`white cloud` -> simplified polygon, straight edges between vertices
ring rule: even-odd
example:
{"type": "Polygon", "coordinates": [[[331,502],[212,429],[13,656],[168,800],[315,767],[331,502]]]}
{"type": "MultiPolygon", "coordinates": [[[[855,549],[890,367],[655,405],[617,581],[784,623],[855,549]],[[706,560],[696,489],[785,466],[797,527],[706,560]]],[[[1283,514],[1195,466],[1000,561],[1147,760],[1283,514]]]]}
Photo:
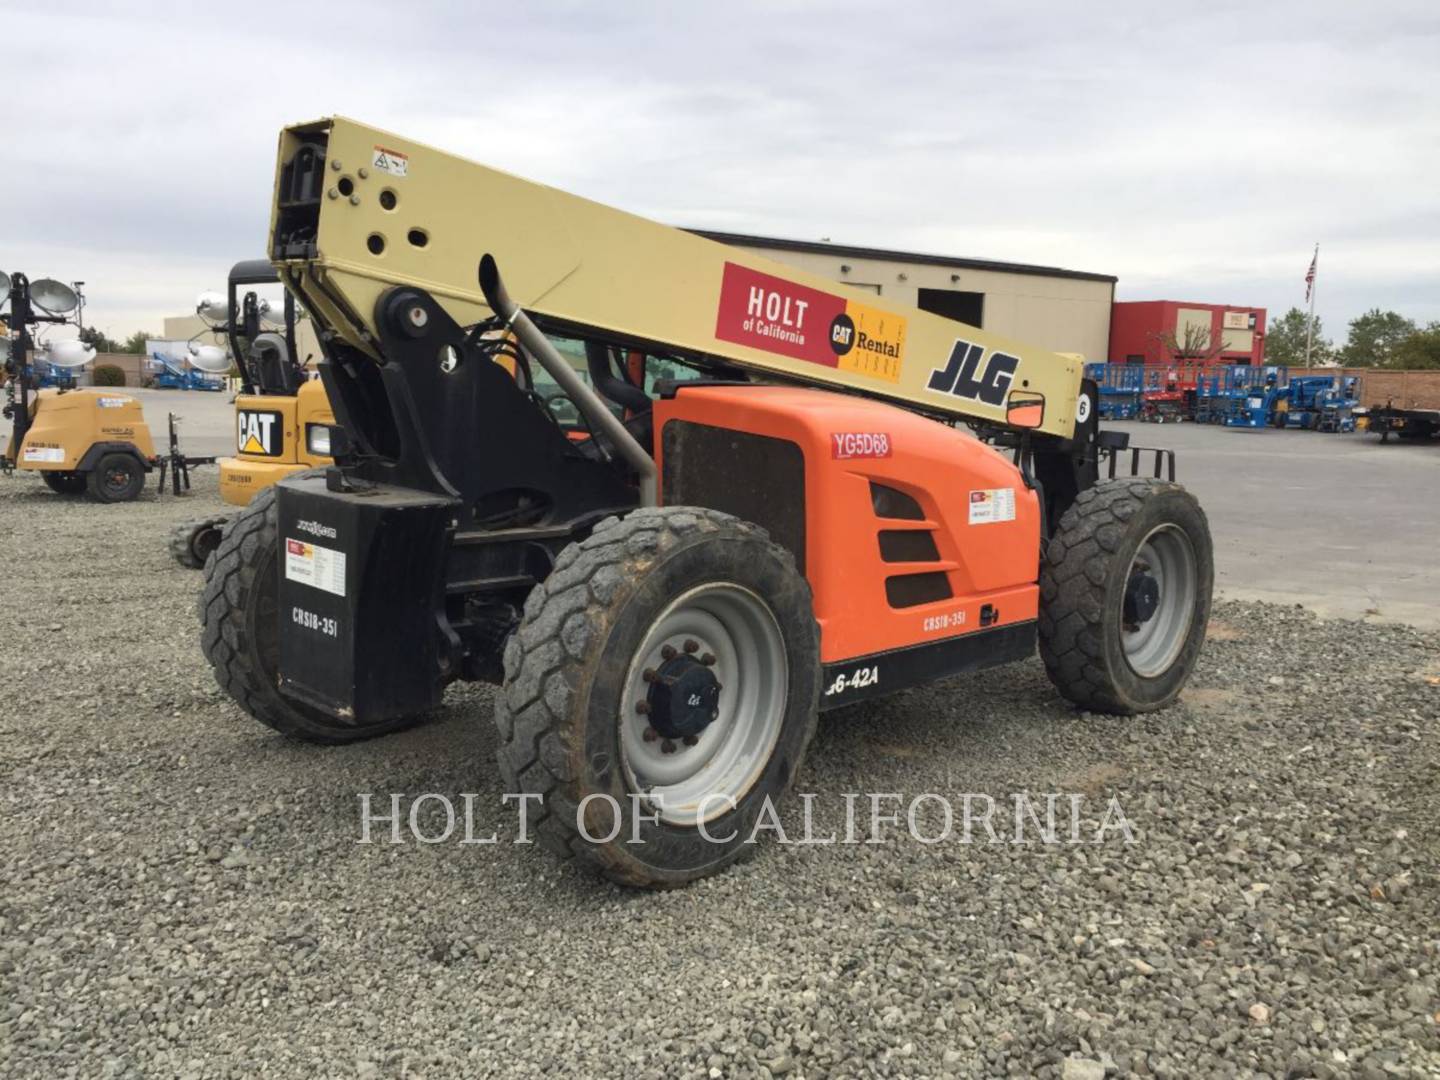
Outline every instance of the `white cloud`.
{"type": "Polygon", "coordinates": [[[283,124],[339,111],[569,190],[680,224],[1060,265],[1120,275],[1121,298],[1166,297],[1283,307],[1303,302],[1303,274],[1316,239],[1323,243],[1319,309],[1332,333],[1368,306],[1394,307],[1419,320],[1440,318],[1440,218],[1433,198],[1440,167],[1439,11],[1433,3],[1155,4],[1016,3],[994,11],[947,3],[901,5],[735,2],[723,4],[391,4],[358,0],[343,6],[261,2],[216,12],[179,4],[113,6],[79,2],[0,7],[9,32],[28,44],[7,54],[7,83],[21,88],[20,123],[7,131],[0,266],[88,282],[89,320],[120,336],[185,309],[199,290],[218,286],[231,262],[263,253],[276,136],[283,124]]]}

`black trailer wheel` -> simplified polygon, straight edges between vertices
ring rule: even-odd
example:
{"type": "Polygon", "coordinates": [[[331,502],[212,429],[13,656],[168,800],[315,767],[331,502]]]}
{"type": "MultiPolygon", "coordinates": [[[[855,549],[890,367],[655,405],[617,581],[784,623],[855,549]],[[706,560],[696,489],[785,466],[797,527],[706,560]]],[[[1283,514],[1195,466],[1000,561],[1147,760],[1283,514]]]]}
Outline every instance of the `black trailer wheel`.
{"type": "Polygon", "coordinates": [[[500,771],[507,792],[541,796],[539,805],[530,800],[528,823],[535,839],[565,858],[576,857],[619,883],[657,888],[678,886],[720,870],[750,852],[757,816],[789,789],[815,730],[819,687],[819,646],[809,587],[790,555],[756,526],[705,508],[642,509],[601,523],[589,538],[564,550],[549,578],[531,592],[521,624],[504,649],[505,684],[496,704],[500,771]]]}
{"type": "Polygon", "coordinates": [[[168,545],[170,553],[177,563],[184,568],[198,570],[203,568],[209,556],[219,545],[224,527],[230,520],[229,516],[208,518],[181,523],[172,530],[168,545]]]}
{"type": "Polygon", "coordinates": [[[46,470],[41,473],[43,480],[50,489],[56,493],[69,495],[80,494],[86,490],[87,484],[87,479],[84,475],[71,471],[46,470]]]}
{"type": "Polygon", "coordinates": [[[1213,548],[1206,518],[1195,498],[1177,484],[1151,479],[1104,481],[1079,496],[1065,514],[1046,548],[1041,574],[1040,651],[1052,682],[1069,700],[1088,709],[1124,715],[1156,710],[1173,702],[1190,675],[1203,645],[1213,586],[1213,548]]]}
{"type": "Polygon", "coordinates": [[[410,725],[418,718],[403,718],[365,726],[346,725],[327,714],[282,696],[277,687],[279,618],[278,603],[278,530],[274,486],[262,490],[225,528],[219,544],[205,565],[205,581],[198,608],[203,629],[201,646],[219,685],[251,716],[275,730],[297,739],[324,744],[343,744],[392,732],[410,725]]]}
{"type": "Polygon", "coordinates": [[[135,500],[143,490],[145,479],[145,470],[138,458],[129,453],[116,452],[103,455],[94,468],[89,471],[86,477],[88,492],[91,498],[103,503],[113,503],[135,500]]]}

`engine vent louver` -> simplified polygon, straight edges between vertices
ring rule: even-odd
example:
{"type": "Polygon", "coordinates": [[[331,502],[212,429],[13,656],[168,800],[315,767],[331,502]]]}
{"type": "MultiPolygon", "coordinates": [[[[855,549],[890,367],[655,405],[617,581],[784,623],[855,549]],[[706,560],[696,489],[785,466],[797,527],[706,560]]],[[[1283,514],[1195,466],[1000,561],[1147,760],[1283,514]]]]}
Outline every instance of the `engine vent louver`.
{"type": "Polygon", "coordinates": [[[904,520],[925,520],[925,515],[919,503],[911,496],[897,489],[872,481],[870,486],[873,510],[877,517],[904,520]]]}

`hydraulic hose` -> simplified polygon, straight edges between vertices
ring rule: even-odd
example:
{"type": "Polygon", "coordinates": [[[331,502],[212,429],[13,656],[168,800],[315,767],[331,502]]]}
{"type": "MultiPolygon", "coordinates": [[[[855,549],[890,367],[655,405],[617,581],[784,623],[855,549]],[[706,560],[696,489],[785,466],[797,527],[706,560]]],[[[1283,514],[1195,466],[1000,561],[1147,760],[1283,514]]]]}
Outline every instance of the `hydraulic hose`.
{"type": "Polygon", "coordinates": [[[601,343],[586,341],[585,348],[588,370],[592,384],[603,397],[636,413],[648,411],[652,405],[644,390],[615,376],[611,367],[609,349],[601,343]]]}

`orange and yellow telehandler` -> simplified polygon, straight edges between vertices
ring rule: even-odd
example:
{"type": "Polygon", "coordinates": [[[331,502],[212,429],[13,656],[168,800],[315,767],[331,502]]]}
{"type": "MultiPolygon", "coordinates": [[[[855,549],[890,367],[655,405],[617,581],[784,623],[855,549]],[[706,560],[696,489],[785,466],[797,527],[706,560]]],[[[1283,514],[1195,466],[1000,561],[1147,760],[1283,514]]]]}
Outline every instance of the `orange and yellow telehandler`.
{"type": "Polygon", "coordinates": [[[664,888],[715,872],[741,855],[765,806],[792,786],[822,711],[1039,652],[1059,692],[1083,708],[1127,715],[1166,707],[1184,687],[1204,640],[1214,571],[1206,516],[1156,454],[1154,476],[1114,476],[1125,439],[1101,432],[1081,362],[925,313],[339,118],[289,127],[281,136],[269,249],[276,271],[320,327],[321,371],[336,418],[333,468],[283,480],[250,502],[207,565],[202,644],[220,682],[253,717],[291,736],[333,744],[392,732],[432,712],[454,679],[494,679],[500,769],[507,791],[528,797],[530,832],[552,849],[626,883],[664,888]],[[583,372],[556,348],[556,339],[582,343],[583,372]],[[568,425],[548,405],[558,392],[576,407],[568,425]]]}

